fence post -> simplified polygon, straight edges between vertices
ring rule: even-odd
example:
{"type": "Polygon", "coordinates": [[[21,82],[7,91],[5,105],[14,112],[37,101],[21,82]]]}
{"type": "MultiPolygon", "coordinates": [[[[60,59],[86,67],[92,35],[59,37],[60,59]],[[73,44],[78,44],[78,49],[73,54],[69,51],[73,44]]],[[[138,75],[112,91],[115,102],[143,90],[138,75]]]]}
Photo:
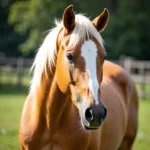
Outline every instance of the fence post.
{"type": "Polygon", "coordinates": [[[17,64],[17,73],[18,79],[17,84],[18,88],[22,87],[22,82],[23,74],[24,60],[21,56],[19,59],[18,57],[17,64]]]}
{"type": "Polygon", "coordinates": [[[126,56],[125,55],[121,55],[119,58],[119,63],[124,69],[125,67],[125,63],[124,65],[126,56]]]}
{"type": "Polygon", "coordinates": [[[131,75],[132,67],[133,58],[129,57],[126,57],[124,60],[124,66],[125,70],[127,70],[131,75]]]}
{"type": "Polygon", "coordinates": [[[145,93],[146,95],[145,82],[145,73],[144,66],[142,64],[140,67],[139,73],[140,73],[142,77],[142,81],[140,85],[141,91],[141,95],[142,99],[145,99],[146,98],[145,93]]]}

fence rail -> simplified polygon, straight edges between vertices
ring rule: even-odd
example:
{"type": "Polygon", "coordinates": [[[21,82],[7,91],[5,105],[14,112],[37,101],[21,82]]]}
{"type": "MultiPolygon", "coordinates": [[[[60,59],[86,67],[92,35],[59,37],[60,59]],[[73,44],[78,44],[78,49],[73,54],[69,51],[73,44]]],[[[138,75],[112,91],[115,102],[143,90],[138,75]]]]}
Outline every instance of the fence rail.
{"type": "Polygon", "coordinates": [[[24,86],[25,85],[27,86],[29,82],[30,78],[29,73],[29,69],[32,64],[33,60],[33,59],[24,58],[20,57],[22,58],[0,58],[0,82],[1,84],[5,83],[9,85],[13,85],[14,84],[18,86],[18,88],[20,88],[24,86]],[[25,77],[25,80],[28,79],[27,81],[23,82],[23,80],[25,77]]]}
{"type": "MultiPolygon", "coordinates": [[[[29,75],[29,68],[31,67],[33,60],[34,59],[24,58],[0,58],[0,83],[4,83],[3,82],[10,84],[16,84],[19,88],[23,86],[24,84],[24,82],[27,86],[28,84],[31,79],[31,78],[29,75]],[[15,82],[11,82],[14,81],[15,79],[15,82]]],[[[120,65],[128,71],[131,75],[135,83],[139,84],[139,93],[142,98],[150,97],[150,61],[143,61],[135,60],[129,57],[121,57],[121,59],[119,60],[114,60],[112,61],[120,65]],[[149,85],[148,87],[147,89],[147,85],[149,85]]]]}
{"type": "Polygon", "coordinates": [[[11,65],[12,66],[17,66],[21,64],[25,67],[27,66],[28,67],[32,65],[33,59],[29,58],[25,58],[19,57],[21,58],[9,57],[3,57],[5,58],[0,58],[0,67],[3,66],[11,65]]]}
{"type": "Polygon", "coordinates": [[[140,85],[139,88],[139,94],[143,99],[149,97],[150,97],[150,61],[148,61],[134,60],[133,58],[129,57],[124,57],[126,58],[120,57],[122,58],[120,62],[121,62],[122,67],[126,68],[124,69],[126,70],[131,74],[132,78],[133,79],[135,83],[140,85]]]}

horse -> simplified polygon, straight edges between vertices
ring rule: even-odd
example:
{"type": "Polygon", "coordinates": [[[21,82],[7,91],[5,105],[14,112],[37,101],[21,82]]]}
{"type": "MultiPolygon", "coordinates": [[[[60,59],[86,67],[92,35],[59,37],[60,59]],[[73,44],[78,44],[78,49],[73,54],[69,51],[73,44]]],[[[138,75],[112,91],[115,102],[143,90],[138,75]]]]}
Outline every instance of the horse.
{"type": "Polygon", "coordinates": [[[138,96],[135,85],[130,76],[123,68],[109,61],[105,60],[107,54],[105,49],[103,40],[100,34],[106,27],[109,19],[109,11],[105,8],[101,14],[92,21],[87,17],[82,14],[74,14],[73,5],[69,5],[64,11],[61,22],[56,21],[56,26],[49,32],[37,53],[32,67],[34,72],[29,92],[24,104],[21,118],[19,132],[21,150],[131,150],[136,136],[138,125],[138,96]]]}

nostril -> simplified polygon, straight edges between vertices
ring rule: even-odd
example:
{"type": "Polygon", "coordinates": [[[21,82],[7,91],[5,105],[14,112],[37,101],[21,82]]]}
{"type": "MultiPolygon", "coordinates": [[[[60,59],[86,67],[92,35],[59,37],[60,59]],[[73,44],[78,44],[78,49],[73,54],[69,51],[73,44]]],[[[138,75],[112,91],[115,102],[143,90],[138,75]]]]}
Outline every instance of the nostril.
{"type": "Polygon", "coordinates": [[[85,116],[86,120],[90,122],[91,121],[93,120],[92,108],[87,108],[85,112],[85,116]]]}

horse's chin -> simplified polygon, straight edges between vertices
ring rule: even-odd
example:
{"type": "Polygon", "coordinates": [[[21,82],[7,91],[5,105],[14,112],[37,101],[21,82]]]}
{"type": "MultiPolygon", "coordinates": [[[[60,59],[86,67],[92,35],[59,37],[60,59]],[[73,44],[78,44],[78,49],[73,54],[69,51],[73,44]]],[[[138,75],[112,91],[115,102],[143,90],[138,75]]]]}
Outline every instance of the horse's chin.
{"type": "Polygon", "coordinates": [[[95,130],[99,128],[101,126],[96,127],[92,127],[88,125],[90,124],[87,125],[84,121],[81,121],[82,127],[86,130],[95,130]]]}
{"type": "Polygon", "coordinates": [[[90,128],[85,125],[84,124],[84,129],[89,130],[95,130],[99,128],[100,127],[90,127],[90,128]]]}

